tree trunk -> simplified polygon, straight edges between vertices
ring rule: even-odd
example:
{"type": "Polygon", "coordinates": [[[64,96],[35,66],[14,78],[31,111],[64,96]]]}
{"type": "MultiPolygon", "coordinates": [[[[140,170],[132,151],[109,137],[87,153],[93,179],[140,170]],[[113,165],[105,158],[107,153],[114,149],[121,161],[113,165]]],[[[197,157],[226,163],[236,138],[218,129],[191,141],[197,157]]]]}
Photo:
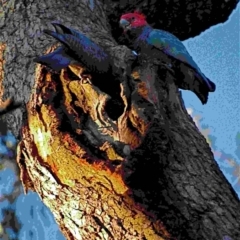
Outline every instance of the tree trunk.
{"type": "MultiPolygon", "coordinates": [[[[14,93],[16,101],[28,102],[27,106],[23,106],[5,116],[7,123],[17,137],[22,126],[17,160],[21,171],[20,176],[26,191],[30,189],[36,191],[51,210],[67,239],[139,239],[218,240],[228,236],[235,240],[240,238],[240,205],[238,197],[220,170],[207,143],[186,111],[176,86],[174,76],[155,59],[143,55],[132,66],[131,51],[124,46],[119,46],[116,40],[119,32],[114,27],[119,16],[111,17],[111,13],[118,10],[119,14],[127,9],[132,9],[134,5],[128,5],[128,1],[110,2],[90,1],[95,4],[92,11],[88,1],[65,1],[61,0],[52,2],[44,0],[40,2],[15,1],[13,12],[9,7],[2,21],[0,41],[7,46],[4,52],[4,99],[14,93]],[[60,74],[50,72],[43,66],[37,65],[37,69],[31,59],[44,53],[53,51],[55,47],[50,39],[38,34],[44,29],[50,29],[50,22],[56,20],[85,34],[103,48],[107,48],[113,60],[117,77],[113,74],[111,83],[104,79],[93,79],[90,75],[90,83],[83,84],[76,75],[83,73],[84,68],[72,65],[62,70],[60,74]],[[108,84],[117,99],[100,90],[102,84],[108,84]]],[[[216,17],[212,11],[214,21],[220,22],[226,19],[230,12],[236,5],[236,1],[228,1],[225,5],[226,11],[222,11],[221,18],[216,17]]],[[[199,32],[189,30],[182,38],[199,32]]],[[[147,3],[154,5],[154,1],[142,1],[147,3]]],[[[179,7],[179,16],[184,12],[179,7]]],[[[190,7],[189,16],[194,11],[190,7]]],[[[210,9],[215,9],[213,2],[210,9]]],[[[195,24],[194,19],[189,29],[195,24]]],[[[136,5],[140,1],[133,1],[136,5]]]]}

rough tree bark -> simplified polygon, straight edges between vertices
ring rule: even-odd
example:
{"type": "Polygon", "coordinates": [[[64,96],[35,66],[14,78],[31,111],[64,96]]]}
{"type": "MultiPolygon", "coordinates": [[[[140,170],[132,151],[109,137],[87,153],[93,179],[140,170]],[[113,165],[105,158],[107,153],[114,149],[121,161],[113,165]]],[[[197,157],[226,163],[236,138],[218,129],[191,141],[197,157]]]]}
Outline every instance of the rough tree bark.
{"type": "Polygon", "coordinates": [[[238,197],[214,161],[213,155],[205,139],[200,133],[185,109],[175,83],[174,75],[162,66],[155,60],[143,55],[134,64],[129,77],[124,76],[120,79],[112,77],[112,82],[107,83],[118,96],[118,107],[109,104],[110,96],[99,89],[100,85],[106,83],[106,79],[95,79],[93,84],[82,84],[76,76],[85,69],[73,65],[57,74],[47,71],[45,67],[33,63],[31,58],[41,55],[45,51],[53,51],[54,47],[52,40],[39,33],[45,28],[51,28],[49,22],[57,20],[84,33],[102,47],[108,48],[115,64],[118,76],[121,71],[131,66],[130,50],[117,44],[119,30],[115,26],[119,15],[126,10],[131,10],[139,5],[156,25],[174,33],[183,39],[197,34],[212,25],[224,21],[236,5],[237,1],[198,1],[197,7],[193,9],[194,1],[175,1],[173,6],[167,1],[161,1],[161,8],[157,8],[155,1],[116,1],[94,1],[94,9],[89,8],[89,1],[44,1],[39,2],[23,1],[15,1],[12,8],[8,8],[2,18],[0,39],[4,53],[4,100],[14,93],[16,101],[22,101],[29,104],[6,115],[5,120],[14,134],[20,138],[17,161],[20,167],[22,181],[26,191],[30,189],[38,193],[46,205],[50,208],[67,239],[173,239],[186,240],[209,239],[218,240],[227,235],[234,239],[240,239],[240,205],[238,197]],[[177,30],[176,21],[182,15],[186,16],[181,29],[177,30]],[[161,16],[161,20],[155,21],[156,16],[161,16]],[[22,126],[21,137],[18,132],[22,126]]]}

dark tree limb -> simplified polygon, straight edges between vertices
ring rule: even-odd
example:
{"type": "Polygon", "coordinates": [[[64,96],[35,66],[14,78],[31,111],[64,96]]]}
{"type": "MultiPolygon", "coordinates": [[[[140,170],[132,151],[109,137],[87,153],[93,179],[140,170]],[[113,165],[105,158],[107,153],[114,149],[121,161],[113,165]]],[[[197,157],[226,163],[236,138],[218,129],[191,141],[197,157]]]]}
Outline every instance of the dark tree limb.
{"type": "Polygon", "coordinates": [[[144,13],[147,17],[147,22],[155,28],[166,30],[176,35],[179,39],[184,40],[198,35],[212,26],[226,21],[231,13],[236,7],[239,0],[231,0],[227,1],[223,0],[216,1],[212,0],[200,0],[171,1],[167,0],[163,1],[155,0],[133,0],[129,1],[125,0],[116,1],[108,0],[103,0],[101,1],[109,3],[106,11],[108,18],[111,23],[112,31],[113,36],[117,39],[121,35],[122,31],[118,26],[119,17],[124,13],[133,11],[137,9],[144,13]]]}
{"type": "MultiPolygon", "coordinates": [[[[90,8],[87,1],[67,1],[60,0],[55,2],[45,1],[31,3],[15,2],[15,12],[8,12],[2,25],[0,41],[6,44],[4,72],[4,99],[9,98],[14,91],[16,101],[28,102],[27,106],[6,115],[7,122],[17,137],[21,125],[21,140],[18,147],[18,161],[21,171],[21,178],[26,191],[31,190],[38,192],[44,203],[50,208],[67,239],[144,239],[177,239],[181,240],[212,239],[217,240],[227,235],[234,239],[240,239],[240,223],[239,200],[236,194],[216,164],[209,146],[186,111],[174,82],[175,75],[154,59],[142,55],[131,69],[131,51],[124,46],[119,46],[117,42],[117,33],[114,33],[114,19],[110,21],[109,9],[114,11],[124,5],[120,0],[118,8],[115,3],[104,5],[95,0],[94,11],[90,8]],[[108,49],[113,61],[115,75],[109,77],[112,81],[90,77],[90,82],[83,84],[77,76],[82,73],[84,67],[70,66],[59,74],[48,71],[45,67],[33,64],[32,59],[37,56],[42,55],[45,50],[53,51],[53,41],[39,34],[43,29],[51,29],[50,22],[56,20],[85,34],[101,46],[108,49]],[[108,83],[118,100],[100,89],[102,84],[108,83]]],[[[197,33],[190,30],[185,36],[197,33]]],[[[226,10],[225,18],[231,12],[226,10]]],[[[173,13],[172,22],[176,18],[173,13]]],[[[132,7],[125,5],[125,9],[132,7]]]]}

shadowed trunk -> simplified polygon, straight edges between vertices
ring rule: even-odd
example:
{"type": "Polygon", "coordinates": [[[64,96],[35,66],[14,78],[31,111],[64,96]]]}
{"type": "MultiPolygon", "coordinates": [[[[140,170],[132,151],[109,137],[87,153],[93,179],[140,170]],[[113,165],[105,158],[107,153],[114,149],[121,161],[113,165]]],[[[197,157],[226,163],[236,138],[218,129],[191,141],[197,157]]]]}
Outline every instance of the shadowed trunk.
{"type": "MultiPolygon", "coordinates": [[[[20,167],[21,178],[26,191],[30,189],[36,191],[53,213],[57,222],[68,239],[177,239],[181,240],[220,239],[227,235],[234,239],[240,239],[240,205],[238,197],[219,169],[208,144],[186,111],[179,93],[174,82],[174,75],[161,65],[156,59],[143,55],[132,65],[131,51],[117,42],[119,30],[114,27],[118,16],[112,19],[110,12],[133,8],[125,1],[115,2],[104,1],[105,5],[95,0],[93,11],[89,6],[89,1],[42,1],[38,3],[14,2],[14,12],[9,8],[2,23],[0,41],[7,46],[4,52],[5,65],[2,61],[4,72],[4,99],[14,94],[16,101],[29,102],[22,107],[5,115],[9,127],[20,140],[17,160],[20,167]],[[102,47],[108,49],[115,67],[113,76],[109,76],[112,82],[105,79],[89,76],[90,82],[83,84],[78,77],[85,68],[72,65],[62,70],[60,74],[48,71],[44,66],[36,65],[32,62],[33,58],[46,52],[52,52],[55,46],[53,41],[39,33],[44,29],[51,29],[50,21],[58,21],[85,34],[102,47]],[[112,90],[114,98],[100,89],[102,84],[108,84],[112,90]],[[18,133],[22,126],[20,138],[18,133]]],[[[225,20],[236,4],[236,0],[221,4],[226,10],[213,17],[215,23],[225,20]]],[[[208,25],[197,31],[191,29],[195,22],[191,22],[192,8],[190,7],[189,14],[190,18],[189,29],[181,39],[194,35],[210,26],[208,25]]],[[[179,35],[170,23],[165,29],[179,35]]],[[[210,5],[208,10],[214,15],[215,4],[210,5]]],[[[163,15],[163,19],[171,15],[171,7],[168,12],[163,15]]],[[[176,20],[174,13],[171,21],[176,20]]],[[[179,8],[179,16],[183,13],[179,8]]],[[[206,22],[212,22],[206,17],[206,22]]],[[[146,15],[151,16],[151,11],[146,15]]]]}

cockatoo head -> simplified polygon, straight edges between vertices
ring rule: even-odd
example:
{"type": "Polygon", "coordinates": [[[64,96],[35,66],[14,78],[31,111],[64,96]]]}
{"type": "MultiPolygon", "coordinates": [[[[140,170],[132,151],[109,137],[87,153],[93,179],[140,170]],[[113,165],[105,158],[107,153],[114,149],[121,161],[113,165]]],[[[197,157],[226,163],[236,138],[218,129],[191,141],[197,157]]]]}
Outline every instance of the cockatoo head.
{"type": "Polygon", "coordinates": [[[124,30],[124,32],[130,31],[139,28],[141,28],[147,25],[146,18],[144,14],[140,13],[135,11],[136,12],[131,13],[127,13],[122,15],[119,23],[121,28],[122,27],[124,30]]]}

